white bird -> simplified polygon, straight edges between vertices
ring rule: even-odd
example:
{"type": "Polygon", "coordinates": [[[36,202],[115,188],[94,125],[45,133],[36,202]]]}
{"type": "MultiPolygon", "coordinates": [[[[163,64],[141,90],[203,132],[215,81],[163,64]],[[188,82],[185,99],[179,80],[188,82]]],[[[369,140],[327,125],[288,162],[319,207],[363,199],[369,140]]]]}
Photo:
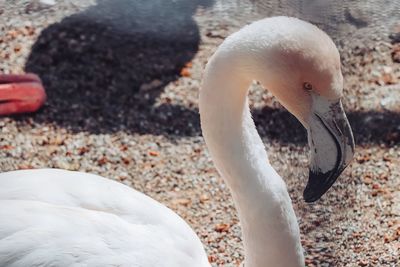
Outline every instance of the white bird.
{"type": "MultiPolygon", "coordinates": [[[[342,94],[342,78],[338,51],[329,37],[316,27],[294,18],[276,17],[262,20],[249,25],[226,39],[208,63],[200,96],[200,111],[203,134],[217,168],[230,188],[238,211],[243,232],[246,267],[290,267],[305,266],[299,235],[299,228],[285,184],[269,163],[265,149],[253,123],[247,103],[247,90],[252,79],[258,80],[274,93],[284,106],[296,116],[308,130],[311,149],[310,179],[305,192],[305,201],[313,201],[319,198],[332,184],[349,162],[353,154],[354,145],[351,131],[340,102],[342,94]]],[[[10,171],[0,174],[0,266],[132,266],[137,267],[164,266],[201,267],[210,266],[202,244],[192,229],[174,212],[147,196],[117,182],[91,174],[52,169],[10,171]]]]}

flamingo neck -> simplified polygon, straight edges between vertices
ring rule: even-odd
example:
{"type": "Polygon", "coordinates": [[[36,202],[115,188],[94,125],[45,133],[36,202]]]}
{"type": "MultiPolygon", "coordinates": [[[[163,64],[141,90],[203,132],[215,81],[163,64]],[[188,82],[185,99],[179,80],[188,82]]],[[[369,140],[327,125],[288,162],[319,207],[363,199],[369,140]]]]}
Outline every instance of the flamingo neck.
{"type": "Polygon", "coordinates": [[[288,266],[293,267],[304,266],[304,260],[300,240],[298,223],[284,182],[269,163],[266,151],[252,119],[248,105],[247,94],[251,79],[249,75],[243,76],[245,68],[235,65],[232,60],[227,60],[237,55],[218,56],[218,51],[208,65],[206,70],[203,86],[200,93],[200,104],[201,124],[204,137],[216,167],[230,189],[238,212],[243,234],[246,267],[271,266],[288,266]]]}

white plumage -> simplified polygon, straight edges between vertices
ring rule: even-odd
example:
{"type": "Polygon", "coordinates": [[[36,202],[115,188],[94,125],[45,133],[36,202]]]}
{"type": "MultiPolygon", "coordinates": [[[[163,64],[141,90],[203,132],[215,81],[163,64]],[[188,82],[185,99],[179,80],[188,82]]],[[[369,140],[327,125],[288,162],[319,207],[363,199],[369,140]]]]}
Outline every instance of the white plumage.
{"type": "Polygon", "coordinates": [[[115,181],[91,174],[54,169],[42,169],[7,172],[0,174],[0,266],[139,266],[209,266],[202,244],[191,228],[174,212],[147,196],[115,181]]]}

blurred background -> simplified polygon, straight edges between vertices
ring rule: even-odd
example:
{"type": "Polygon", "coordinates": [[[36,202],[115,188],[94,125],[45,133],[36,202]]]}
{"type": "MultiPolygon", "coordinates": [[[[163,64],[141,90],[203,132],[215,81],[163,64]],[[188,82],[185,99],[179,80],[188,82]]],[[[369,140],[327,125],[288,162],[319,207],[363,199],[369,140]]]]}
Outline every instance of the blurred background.
{"type": "Polygon", "coordinates": [[[176,211],[192,226],[200,237],[214,266],[238,266],[243,259],[240,227],[229,192],[213,166],[201,136],[197,100],[203,69],[208,59],[226,37],[252,21],[276,15],[294,16],[316,24],[330,35],[340,50],[345,84],[344,104],[355,135],[357,153],[355,159],[324,198],[315,204],[307,206],[300,196],[307,180],[308,149],[305,129],[256,82],[251,87],[250,103],[256,124],[269,152],[270,161],[287,183],[300,224],[307,266],[398,266],[400,242],[400,2],[396,0],[361,0],[339,1],[307,0],[146,0],[41,0],[2,0],[0,4],[0,74],[34,72],[42,79],[49,99],[38,113],[0,118],[0,171],[29,168],[52,167],[96,173],[120,181],[145,193],[176,211]]]}

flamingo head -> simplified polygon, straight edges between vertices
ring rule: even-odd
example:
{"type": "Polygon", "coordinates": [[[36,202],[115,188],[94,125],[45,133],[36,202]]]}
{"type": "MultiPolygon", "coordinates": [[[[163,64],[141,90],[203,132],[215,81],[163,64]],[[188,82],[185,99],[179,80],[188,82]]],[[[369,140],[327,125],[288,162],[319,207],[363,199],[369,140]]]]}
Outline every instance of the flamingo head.
{"type": "Polygon", "coordinates": [[[265,33],[266,38],[258,38],[263,42],[259,45],[263,50],[257,58],[258,64],[256,64],[261,71],[259,76],[264,77],[263,85],[267,87],[290,112],[297,117],[307,130],[310,155],[309,179],[303,195],[306,202],[312,202],[318,200],[333,184],[342,172],[348,165],[353,157],[355,148],[353,135],[341,102],[343,94],[343,80],[339,53],[334,43],[328,35],[314,25],[294,18],[280,17],[271,19],[275,21],[275,26],[265,33]],[[274,38],[270,38],[270,34],[274,34],[274,38]]]}

